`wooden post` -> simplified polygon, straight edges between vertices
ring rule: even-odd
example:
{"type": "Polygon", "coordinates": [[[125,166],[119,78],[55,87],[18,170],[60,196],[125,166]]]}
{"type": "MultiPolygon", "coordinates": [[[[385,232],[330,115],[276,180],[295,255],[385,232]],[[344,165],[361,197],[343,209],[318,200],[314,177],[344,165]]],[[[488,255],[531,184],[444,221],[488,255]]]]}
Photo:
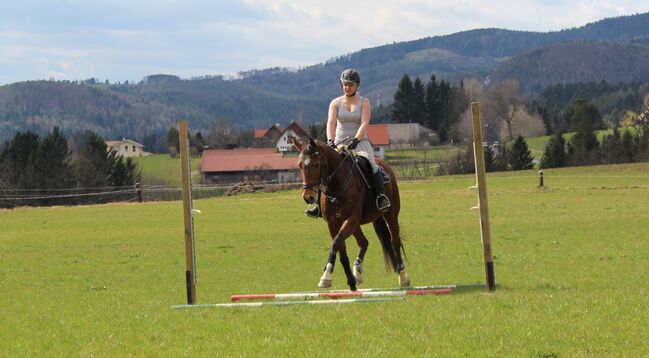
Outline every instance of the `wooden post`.
{"type": "Polygon", "coordinates": [[[495,280],[493,263],[491,245],[491,239],[489,221],[488,202],[485,167],[483,147],[483,139],[481,118],[480,111],[480,107],[478,102],[471,102],[473,128],[475,168],[478,192],[478,205],[480,212],[481,236],[483,247],[487,288],[488,292],[495,290],[495,280]]]}
{"type": "Polygon", "coordinates": [[[544,174],[543,170],[539,170],[539,187],[543,188],[544,186],[544,174]]]}
{"type": "Polygon", "coordinates": [[[187,120],[180,120],[179,125],[179,136],[181,164],[182,193],[183,203],[184,225],[185,252],[186,256],[186,278],[187,304],[196,304],[196,282],[195,259],[195,249],[192,211],[190,158],[189,153],[187,120]]]}

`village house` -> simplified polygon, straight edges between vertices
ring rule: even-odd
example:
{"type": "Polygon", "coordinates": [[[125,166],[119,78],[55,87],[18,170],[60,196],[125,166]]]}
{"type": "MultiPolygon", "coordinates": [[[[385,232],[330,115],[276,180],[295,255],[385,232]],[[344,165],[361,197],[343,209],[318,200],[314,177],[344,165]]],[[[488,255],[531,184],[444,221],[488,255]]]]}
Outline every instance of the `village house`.
{"type": "Polygon", "coordinates": [[[390,143],[389,139],[389,135],[388,124],[369,124],[367,131],[368,138],[373,147],[374,155],[382,159],[385,159],[385,154],[386,148],[388,148],[390,143]]]}
{"type": "Polygon", "coordinates": [[[258,148],[254,149],[232,149],[228,150],[218,149],[212,149],[204,150],[202,154],[201,170],[203,183],[218,183],[222,184],[242,182],[246,180],[255,181],[274,181],[278,183],[285,183],[296,182],[300,180],[299,170],[296,156],[285,156],[277,152],[275,148],[258,148]]]}
{"type": "Polygon", "coordinates": [[[301,141],[305,141],[309,136],[307,132],[296,123],[293,120],[275,141],[275,146],[279,152],[284,153],[288,152],[297,151],[293,145],[293,138],[297,138],[301,141]]]}
{"type": "Polygon", "coordinates": [[[136,157],[149,155],[150,153],[144,151],[144,145],[129,139],[122,138],[122,140],[112,141],[105,141],[108,151],[112,150],[123,157],[136,157]]]}
{"type": "Polygon", "coordinates": [[[432,130],[417,123],[400,123],[398,124],[389,124],[388,127],[390,148],[408,148],[426,146],[438,141],[437,135],[432,130]]]}
{"type": "Polygon", "coordinates": [[[269,147],[273,145],[285,130],[278,124],[280,123],[276,123],[271,126],[272,127],[260,129],[255,129],[254,134],[254,146],[258,148],[263,147],[269,147]]]}

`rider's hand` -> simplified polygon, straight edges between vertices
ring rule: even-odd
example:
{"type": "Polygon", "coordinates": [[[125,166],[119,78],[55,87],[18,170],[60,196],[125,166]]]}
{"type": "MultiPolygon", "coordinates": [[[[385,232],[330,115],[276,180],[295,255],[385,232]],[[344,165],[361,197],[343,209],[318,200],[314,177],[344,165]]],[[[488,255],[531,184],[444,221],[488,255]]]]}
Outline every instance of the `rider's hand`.
{"type": "Polygon", "coordinates": [[[337,147],[334,141],[335,140],[329,139],[327,141],[327,146],[328,144],[331,148],[336,149],[337,149],[337,147]]]}
{"type": "Polygon", "coordinates": [[[353,150],[355,149],[360,142],[360,140],[356,138],[355,137],[349,145],[348,144],[348,149],[353,150]]]}

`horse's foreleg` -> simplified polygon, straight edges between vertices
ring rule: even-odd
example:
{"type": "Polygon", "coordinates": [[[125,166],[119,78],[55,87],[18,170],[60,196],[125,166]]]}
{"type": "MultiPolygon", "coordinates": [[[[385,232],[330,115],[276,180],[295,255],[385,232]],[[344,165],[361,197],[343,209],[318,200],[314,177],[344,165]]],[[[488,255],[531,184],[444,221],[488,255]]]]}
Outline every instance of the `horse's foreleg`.
{"type": "Polygon", "coordinates": [[[363,278],[362,273],[363,272],[362,265],[363,260],[369,244],[369,242],[363,233],[360,227],[353,233],[359,247],[359,253],[353,264],[352,268],[352,272],[356,280],[356,284],[359,285],[363,282],[363,278]]]}
{"type": "Polygon", "coordinates": [[[357,282],[355,276],[352,271],[350,264],[349,258],[347,254],[346,247],[344,242],[342,242],[339,249],[340,257],[340,262],[344,270],[345,274],[347,278],[347,282],[349,286],[351,291],[356,291],[357,287],[356,288],[357,282]]]}
{"type": "MultiPolygon", "coordinates": [[[[324,288],[331,287],[333,277],[332,275],[336,256],[342,245],[344,245],[344,240],[351,235],[355,228],[358,224],[349,220],[345,220],[338,230],[333,223],[329,224],[330,233],[333,237],[332,244],[328,260],[323,274],[317,287],[324,288]]],[[[348,268],[351,275],[351,268],[349,266],[349,262],[348,257],[346,262],[343,261],[341,256],[341,263],[348,278],[348,282],[350,282],[349,275],[347,275],[348,268]]],[[[355,278],[354,280],[354,290],[355,288],[355,278]]]]}

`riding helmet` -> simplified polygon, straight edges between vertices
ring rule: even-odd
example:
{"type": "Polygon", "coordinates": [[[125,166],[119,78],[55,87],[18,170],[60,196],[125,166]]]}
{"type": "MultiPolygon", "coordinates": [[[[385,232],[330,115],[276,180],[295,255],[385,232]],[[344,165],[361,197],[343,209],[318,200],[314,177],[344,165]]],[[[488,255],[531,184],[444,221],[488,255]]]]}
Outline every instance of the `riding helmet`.
{"type": "Polygon", "coordinates": [[[358,86],[360,83],[360,76],[359,74],[356,70],[352,69],[346,69],[341,73],[340,80],[341,83],[355,82],[358,86]]]}

